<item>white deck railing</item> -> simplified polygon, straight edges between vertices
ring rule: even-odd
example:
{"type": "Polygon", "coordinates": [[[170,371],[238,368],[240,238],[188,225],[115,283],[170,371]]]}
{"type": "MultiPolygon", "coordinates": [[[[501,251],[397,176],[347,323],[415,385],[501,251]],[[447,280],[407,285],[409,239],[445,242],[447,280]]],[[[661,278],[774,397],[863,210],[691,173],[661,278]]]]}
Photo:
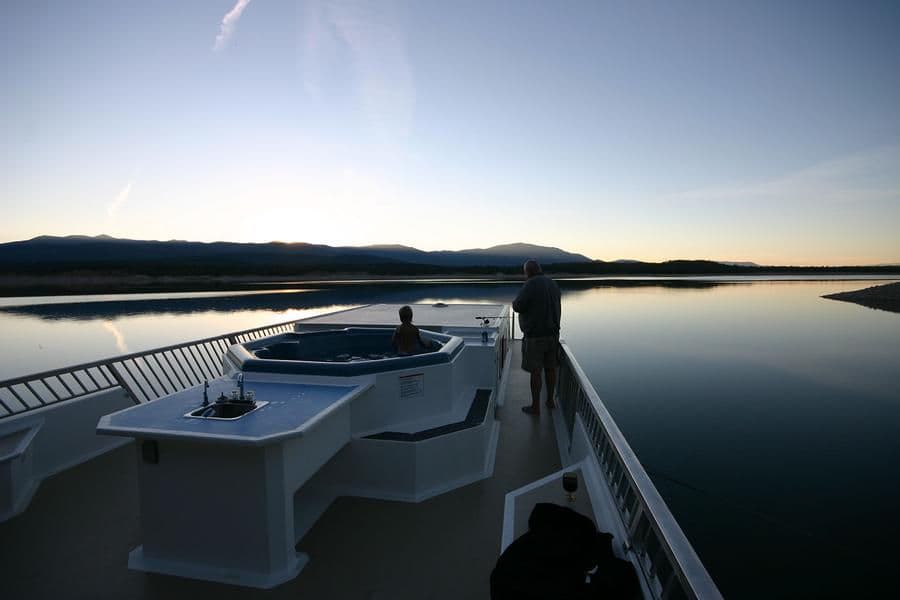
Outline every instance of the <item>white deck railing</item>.
{"type": "Polygon", "coordinates": [[[571,442],[577,417],[581,420],[590,445],[614,499],[617,510],[630,540],[630,547],[637,555],[639,563],[656,596],[663,600],[684,599],[718,599],[723,597],[672,514],[578,363],[568,345],[563,342],[559,378],[559,399],[571,442]]]}
{"type": "Polygon", "coordinates": [[[0,420],[43,407],[73,400],[117,387],[123,388],[135,403],[147,402],[169,394],[201,384],[204,380],[216,378],[223,374],[222,356],[230,345],[293,330],[298,319],[283,323],[229,333],[217,336],[47,371],[0,382],[0,420]]]}

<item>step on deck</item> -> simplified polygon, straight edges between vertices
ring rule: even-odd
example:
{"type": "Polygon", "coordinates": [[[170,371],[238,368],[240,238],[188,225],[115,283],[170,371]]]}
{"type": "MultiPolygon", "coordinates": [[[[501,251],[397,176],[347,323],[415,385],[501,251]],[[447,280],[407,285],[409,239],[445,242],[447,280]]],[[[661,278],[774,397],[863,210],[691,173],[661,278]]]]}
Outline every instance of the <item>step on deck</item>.
{"type": "Polygon", "coordinates": [[[492,391],[488,389],[477,389],[469,410],[465,419],[461,421],[427,429],[415,433],[387,431],[367,436],[364,439],[410,442],[417,442],[481,425],[484,422],[492,391]]]}

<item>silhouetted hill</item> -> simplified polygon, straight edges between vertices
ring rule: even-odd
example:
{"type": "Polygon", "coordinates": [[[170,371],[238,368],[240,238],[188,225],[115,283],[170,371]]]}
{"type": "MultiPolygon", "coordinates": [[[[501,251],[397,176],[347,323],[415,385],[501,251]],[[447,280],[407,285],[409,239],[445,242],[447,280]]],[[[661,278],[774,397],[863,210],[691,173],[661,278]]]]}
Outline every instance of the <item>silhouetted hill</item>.
{"type": "Polygon", "coordinates": [[[390,263],[393,259],[375,257],[358,250],[334,248],[322,245],[273,243],[253,244],[222,242],[152,241],[119,239],[102,236],[94,238],[82,236],[54,237],[43,236],[30,240],[0,245],[0,272],[55,272],[74,269],[95,270],[107,269],[144,272],[149,267],[169,266],[177,272],[199,272],[206,270],[231,272],[256,267],[298,267],[390,263]]]}
{"type": "Polygon", "coordinates": [[[761,266],[756,263],[749,261],[716,261],[722,264],[738,266],[755,267],[761,266]]]}
{"type": "Polygon", "coordinates": [[[571,253],[554,247],[547,247],[521,243],[494,246],[489,248],[466,249],[457,251],[425,251],[402,245],[377,245],[352,248],[340,248],[340,250],[362,252],[375,257],[414,264],[446,267],[505,266],[519,266],[529,258],[536,258],[543,264],[589,262],[591,258],[578,254],[571,253]]]}
{"type": "Polygon", "coordinates": [[[528,258],[536,258],[544,264],[590,262],[589,258],[554,248],[525,244],[511,244],[483,249],[428,252],[402,245],[381,245],[361,247],[336,247],[315,244],[272,242],[268,243],[194,242],[177,240],[157,241],[118,239],[107,236],[71,236],[63,237],[41,236],[30,240],[0,244],[0,273],[49,273],[74,270],[110,270],[132,272],[169,272],[173,274],[209,272],[215,273],[307,271],[314,268],[331,270],[366,267],[412,265],[451,268],[520,266],[528,258]]]}
{"type": "MultiPolygon", "coordinates": [[[[896,274],[898,267],[835,266],[831,267],[763,267],[702,260],[675,260],[655,263],[627,260],[604,262],[555,248],[521,243],[456,251],[424,251],[403,245],[381,245],[361,247],[339,247],[302,243],[250,243],[128,240],[101,236],[96,237],[78,236],[58,237],[43,236],[29,240],[0,244],[0,275],[6,277],[5,287],[14,289],[23,278],[62,276],[68,278],[141,276],[158,277],[327,277],[333,274],[394,277],[470,275],[519,277],[522,264],[528,258],[537,258],[551,273],[587,276],[652,275],[661,276],[720,275],[822,275],[845,274],[896,274]]],[[[79,287],[78,282],[65,285],[79,287]]]]}

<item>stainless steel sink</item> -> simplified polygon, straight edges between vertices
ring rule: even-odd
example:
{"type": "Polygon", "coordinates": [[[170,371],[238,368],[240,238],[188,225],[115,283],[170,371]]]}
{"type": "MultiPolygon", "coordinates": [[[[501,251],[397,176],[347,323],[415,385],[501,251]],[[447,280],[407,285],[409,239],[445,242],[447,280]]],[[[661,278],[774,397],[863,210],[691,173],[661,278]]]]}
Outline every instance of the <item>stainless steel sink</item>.
{"type": "Polygon", "coordinates": [[[266,405],[269,402],[263,401],[232,401],[218,401],[211,403],[207,406],[202,406],[185,414],[184,417],[194,418],[227,420],[235,420],[243,417],[266,405]]]}

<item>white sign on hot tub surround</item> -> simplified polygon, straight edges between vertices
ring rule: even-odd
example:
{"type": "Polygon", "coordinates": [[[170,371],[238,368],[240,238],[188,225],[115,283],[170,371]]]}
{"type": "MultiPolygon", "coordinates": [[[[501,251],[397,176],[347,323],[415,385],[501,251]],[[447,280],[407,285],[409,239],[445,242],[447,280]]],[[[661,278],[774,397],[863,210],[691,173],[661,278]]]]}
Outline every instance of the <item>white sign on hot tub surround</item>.
{"type": "Polygon", "coordinates": [[[408,375],[399,377],[400,400],[409,400],[424,397],[424,373],[408,375]]]}

